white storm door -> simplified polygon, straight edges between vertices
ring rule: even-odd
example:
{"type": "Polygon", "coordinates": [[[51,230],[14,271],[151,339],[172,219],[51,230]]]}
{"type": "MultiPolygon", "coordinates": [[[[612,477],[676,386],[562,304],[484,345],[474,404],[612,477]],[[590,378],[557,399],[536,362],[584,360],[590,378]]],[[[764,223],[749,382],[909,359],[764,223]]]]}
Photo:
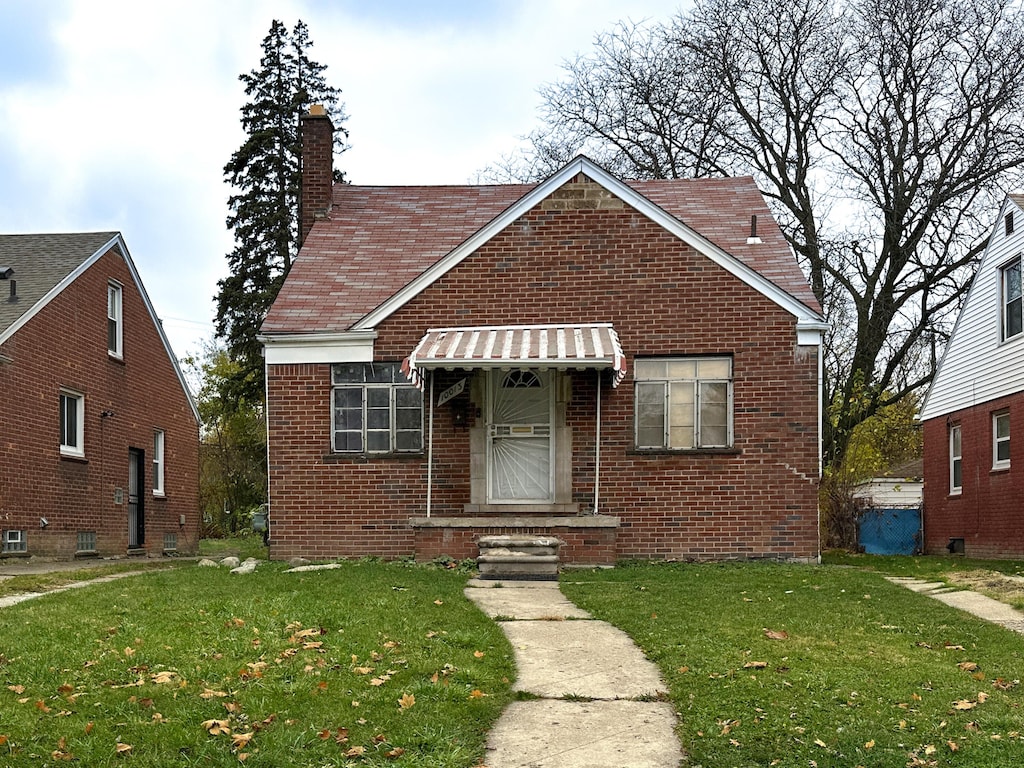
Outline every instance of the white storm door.
{"type": "Polygon", "coordinates": [[[553,432],[552,428],[553,398],[552,377],[550,371],[514,370],[491,372],[487,438],[488,501],[494,503],[553,502],[553,432]]]}

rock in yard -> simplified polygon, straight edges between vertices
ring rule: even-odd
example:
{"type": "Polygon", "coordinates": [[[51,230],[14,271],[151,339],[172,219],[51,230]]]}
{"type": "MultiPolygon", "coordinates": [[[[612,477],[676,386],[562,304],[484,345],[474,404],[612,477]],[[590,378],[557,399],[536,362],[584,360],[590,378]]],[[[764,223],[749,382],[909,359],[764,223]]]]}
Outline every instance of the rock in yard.
{"type": "Polygon", "coordinates": [[[208,558],[204,558],[198,562],[198,565],[202,567],[217,567],[218,565],[216,562],[208,558]]]}
{"type": "Polygon", "coordinates": [[[235,568],[240,565],[240,561],[238,557],[230,556],[224,558],[220,561],[220,565],[230,568],[235,568]]]}

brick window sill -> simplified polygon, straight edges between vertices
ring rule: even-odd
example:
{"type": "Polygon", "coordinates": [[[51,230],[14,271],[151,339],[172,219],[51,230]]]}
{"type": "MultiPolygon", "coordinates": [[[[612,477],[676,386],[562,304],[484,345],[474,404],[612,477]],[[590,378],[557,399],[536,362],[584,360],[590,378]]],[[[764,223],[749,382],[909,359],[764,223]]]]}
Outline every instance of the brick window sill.
{"type": "Polygon", "coordinates": [[[700,449],[633,449],[627,452],[628,455],[640,456],[692,456],[696,457],[703,456],[738,456],[742,455],[742,450],[738,448],[704,448],[700,449]]]}
{"type": "Polygon", "coordinates": [[[65,453],[60,453],[60,460],[70,462],[72,463],[87,464],[89,463],[88,459],[84,456],[65,453]]]}
{"type": "Polygon", "coordinates": [[[386,453],[374,454],[352,453],[330,453],[323,456],[322,460],[323,464],[368,463],[381,460],[422,460],[426,455],[421,452],[410,452],[408,453],[386,453]]]}

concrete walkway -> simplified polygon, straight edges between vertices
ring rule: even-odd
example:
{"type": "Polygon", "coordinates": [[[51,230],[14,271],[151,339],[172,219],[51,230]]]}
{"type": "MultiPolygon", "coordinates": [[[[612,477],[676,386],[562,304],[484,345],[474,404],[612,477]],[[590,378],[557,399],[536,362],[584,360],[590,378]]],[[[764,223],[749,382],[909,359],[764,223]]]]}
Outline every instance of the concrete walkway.
{"type": "Polygon", "coordinates": [[[1024,634],[1024,613],[998,601],[976,592],[951,588],[942,582],[929,582],[914,578],[889,576],[887,580],[895,584],[904,586],[914,591],[931,597],[955,608],[965,611],[985,620],[998,624],[1016,632],[1024,634]]]}
{"type": "Polygon", "coordinates": [[[514,702],[506,709],[489,736],[485,765],[495,768],[677,768],[684,756],[674,731],[676,721],[672,704],[660,700],[666,689],[654,664],[647,660],[627,635],[609,624],[595,620],[564,597],[555,582],[502,582],[473,580],[464,593],[500,625],[513,646],[518,672],[515,690],[534,695],[538,699],[514,702]]]}

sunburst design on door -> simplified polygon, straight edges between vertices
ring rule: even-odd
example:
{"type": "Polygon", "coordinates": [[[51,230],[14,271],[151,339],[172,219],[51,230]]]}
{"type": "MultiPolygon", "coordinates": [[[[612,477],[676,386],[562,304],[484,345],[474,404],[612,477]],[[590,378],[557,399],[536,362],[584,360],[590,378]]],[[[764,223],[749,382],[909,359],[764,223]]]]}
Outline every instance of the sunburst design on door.
{"type": "Polygon", "coordinates": [[[551,399],[550,376],[545,373],[526,370],[508,372],[497,372],[493,378],[491,414],[489,429],[489,492],[492,501],[551,501],[551,399]]]}

